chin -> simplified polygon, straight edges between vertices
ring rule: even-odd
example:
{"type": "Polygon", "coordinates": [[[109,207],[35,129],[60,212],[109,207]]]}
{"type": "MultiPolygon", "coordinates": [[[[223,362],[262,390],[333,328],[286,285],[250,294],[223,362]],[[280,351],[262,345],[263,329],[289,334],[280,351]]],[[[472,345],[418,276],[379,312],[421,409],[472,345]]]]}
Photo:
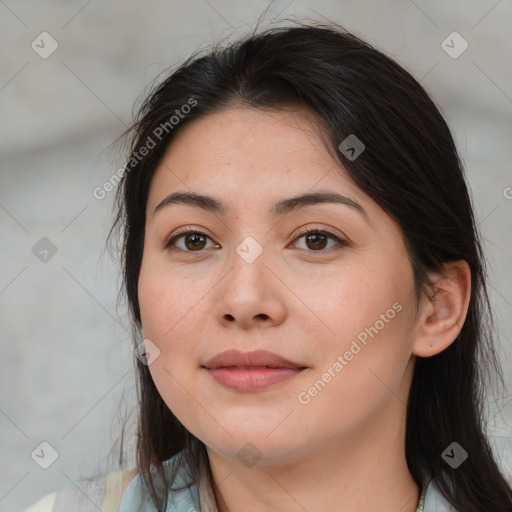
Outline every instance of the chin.
{"type": "Polygon", "coordinates": [[[260,465],[277,465],[295,462],[300,458],[300,453],[304,455],[304,448],[309,444],[306,440],[302,443],[293,433],[283,429],[279,436],[275,431],[269,437],[268,433],[273,429],[259,429],[256,425],[250,429],[230,429],[232,437],[225,433],[221,438],[203,437],[202,440],[209,449],[226,459],[239,460],[248,467],[256,461],[260,465]]]}

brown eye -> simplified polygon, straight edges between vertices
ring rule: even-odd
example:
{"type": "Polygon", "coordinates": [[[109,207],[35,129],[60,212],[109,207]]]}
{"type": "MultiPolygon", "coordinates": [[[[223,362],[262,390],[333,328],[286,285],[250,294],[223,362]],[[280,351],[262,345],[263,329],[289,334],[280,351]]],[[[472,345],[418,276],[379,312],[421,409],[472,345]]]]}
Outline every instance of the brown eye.
{"type": "Polygon", "coordinates": [[[324,249],[327,243],[328,238],[325,234],[317,233],[312,233],[305,236],[306,243],[309,247],[316,250],[319,249],[324,249]],[[309,246],[308,244],[313,244],[309,246]]]}
{"type": "Polygon", "coordinates": [[[206,234],[192,229],[189,229],[184,232],[179,233],[170,239],[166,245],[166,248],[176,247],[180,250],[187,252],[199,252],[204,249],[206,245],[209,238],[206,234]],[[183,243],[181,247],[176,243],[182,239],[183,239],[183,243]]]}
{"type": "Polygon", "coordinates": [[[205,244],[205,239],[206,237],[197,233],[193,233],[185,235],[184,236],[185,246],[190,249],[200,249],[204,248],[205,244]]]}
{"type": "Polygon", "coordinates": [[[328,243],[329,239],[334,240],[339,247],[334,247],[335,251],[338,248],[343,247],[348,245],[346,241],[343,240],[331,233],[327,231],[319,230],[310,230],[301,234],[296,240],[305,239],[306,250],[309,252],[329,252],[333,248],[332,246],[325,250],[328,243]]]}
{"type": "MultiPolygon", "coordinates": [[[[330,252],[331,249],[335,250],[347,246],[348,243],[328,231],[318,230],[310,230],[301,234],[296,240],[305,239],[305,250],[309,252],[318,252],[323,253],[330,252]],[[329,240],[336,242],[334,247],[328,247],[329,240]]],[[[186,252],[201,252],[206,246],[210,237],[204,233],[193,229],[188,229],[185,231],[177,234],[170,239],[166,245],[166,249],[171,248],[174,250],[174,248],[186,252]]]]}

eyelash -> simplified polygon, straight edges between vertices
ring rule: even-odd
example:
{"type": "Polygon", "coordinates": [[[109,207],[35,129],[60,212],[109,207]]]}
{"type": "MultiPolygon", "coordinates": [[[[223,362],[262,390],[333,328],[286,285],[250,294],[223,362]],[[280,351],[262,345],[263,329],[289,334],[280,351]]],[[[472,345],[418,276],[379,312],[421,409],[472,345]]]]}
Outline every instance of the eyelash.
{"type": "MultiPolygon", "coordinates": [[[[330,253],[334,250],[335,251],[348,246],[348,242],[340,238],[329,231],[317,229],[311,229],[307,230],[304,230],[298,233],[294,240],[294,241],[307,235],[318,234],[327,236],[329,238],[333,239],[338,243],[338,247],[327,249],[323,249],[315,251],[314,250],[302,249],[310,253],[318,253],[323,254],[330,253]]],[[[212,240],[209,236],[202,232],[192,228],[188,228],[178,232],[166,242],[165,249],[171,250],[171,247],[174,246],[177,240],[189,234],[195,234],[203,236],[212,240]]],[[[177,249],[183,252],[194,253],[200,253],[204,250],[193,251],[181,249],[177,249]]]]}

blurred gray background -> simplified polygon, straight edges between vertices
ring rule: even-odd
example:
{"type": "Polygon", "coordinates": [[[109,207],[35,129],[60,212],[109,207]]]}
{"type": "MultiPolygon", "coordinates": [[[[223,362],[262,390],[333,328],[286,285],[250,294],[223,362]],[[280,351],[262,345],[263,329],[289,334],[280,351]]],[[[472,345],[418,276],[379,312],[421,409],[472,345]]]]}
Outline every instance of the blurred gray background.
{"type": "MultiPolygon", "coordinates": [[[[44,495],[107,468],[106,457],[119,431],[118,406],[122,400],[129,412],[134,406],[134,379],[128,319],[124,306],[116,307],[119,272],[117,264],[103,248],[111,220],[113,191],[100,201],[93,196],[93,189],[104,184],[126,159],[108,146],[130,124],[132,107],[150,81],[163,69],[177,64],[195,50],[227,36],[231,38],[251,30],[269,1],[189,0],[137,2],[133,0],[28,1],[0,0],[0,19],[3,42],[0,85],[1,131],[0,243],[1,253],[0,296],[1,347],[0,396],[0,512],[20,510],[44,495]]],[[[497,349],[504,369],[507,389],[503,395],[488,398],[492,425],[489,432],[505,470],[511,474],[512,376],[511,366],[512,298],[512,177],[511,168],[512,68],[510,64],[512,8],[510,0],[436,1],[390,0],[378,1],[336,0],[312,1],[288,0],[271,2],[266,20],[288,17],[321,20],[323,16],[340,23],[396,59],[417,78],[435,100],[453,131],[465,164],[487,252],[492,299],[498,323],[497,349]]]]}

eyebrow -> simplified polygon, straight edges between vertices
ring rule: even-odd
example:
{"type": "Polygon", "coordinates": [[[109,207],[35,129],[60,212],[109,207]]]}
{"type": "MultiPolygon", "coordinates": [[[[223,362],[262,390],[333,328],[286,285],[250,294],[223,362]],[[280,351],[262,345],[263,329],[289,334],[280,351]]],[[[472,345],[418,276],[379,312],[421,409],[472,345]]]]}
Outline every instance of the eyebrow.
{"type": "MultiPolygon", "coordinates": [[[[332,203],[345,205],[359,212],[369,224],[369,218],[367,213],[361,205],[354,200],[340,194],[328,191],[318,190],[318,191],[307,193],[281,200],[272,206],[270,213],[273,216],[283,216],[293,211],[317,204],[332,203]]],[[[174,192],[165,197],[154,209],[153,215],[167,206],[178,204],[199,208],[208,212],[223,215],[229,214],[229,208],[221,201],[211,196],[190,192],[174,192]]]]}

